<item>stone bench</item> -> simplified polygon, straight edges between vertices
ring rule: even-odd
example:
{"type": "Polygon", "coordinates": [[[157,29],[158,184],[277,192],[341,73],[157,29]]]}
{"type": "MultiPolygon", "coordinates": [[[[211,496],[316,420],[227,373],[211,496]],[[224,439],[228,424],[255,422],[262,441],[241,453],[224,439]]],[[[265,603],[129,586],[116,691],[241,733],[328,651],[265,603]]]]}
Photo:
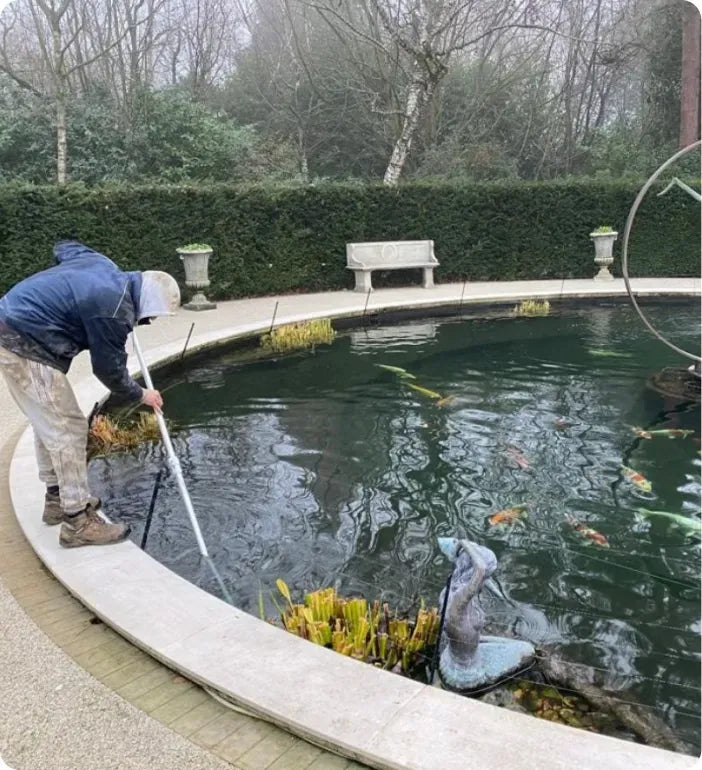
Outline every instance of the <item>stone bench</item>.
{"type": "Polygon", "coordinates": [[[361,243],[350,243],[346,245],[347,255],[347,269],[354,270],[355,280],[355,291],[364,292],[372,291],[371,272],[375,270],[389,270],[413,268],[423,268],[423,288],[430,288],[434,286],[433,271],[439,264],[434,255],[434,242],[430,240],[422,241],[375,242],[361,243]]]}

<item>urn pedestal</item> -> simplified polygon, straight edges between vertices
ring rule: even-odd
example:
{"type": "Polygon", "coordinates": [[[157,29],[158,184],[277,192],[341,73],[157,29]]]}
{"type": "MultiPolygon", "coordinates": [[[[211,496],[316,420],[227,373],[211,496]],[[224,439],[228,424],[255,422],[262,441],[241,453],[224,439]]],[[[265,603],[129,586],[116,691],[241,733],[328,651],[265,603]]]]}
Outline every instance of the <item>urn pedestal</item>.
{"type": "Polygon", "coordinates": [[[187,304],[183,305],[185,309],[197,311],[212,309],[216,308],[216,304],[208,300],[202,290],[207,289],[210,285],[208,274],[208,267],[209,259],[212,253],[212,249],[194,251],[183,249],[176,249],[183,263],[186,277],[185,283],[187,287],[197,291],[187,304]]]}
{"type": "Polygon", "coordinates": [[[592,232],[589,236],[593,242],[595,247],[595,264],[599,266],[599,272],[594,276],[594,280],[604,280],[609,281],[614,279],[609,270],[614,261],[613,252],[613,246],[618,236],[618,232],[614,231],[609,232],[592,232]]]}

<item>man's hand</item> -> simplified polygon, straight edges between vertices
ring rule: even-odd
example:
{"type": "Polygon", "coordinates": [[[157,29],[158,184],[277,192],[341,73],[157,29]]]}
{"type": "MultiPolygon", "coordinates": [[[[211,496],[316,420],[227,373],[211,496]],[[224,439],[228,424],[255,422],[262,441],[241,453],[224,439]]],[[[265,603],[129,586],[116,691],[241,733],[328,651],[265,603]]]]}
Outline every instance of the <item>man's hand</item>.
{"type": "Polygon", "coordinates": [[[160,413],[163,405],[163,399],[160,392],[154,389],[143,389],[141,403],[151,407],[157,412],[160,413]]]}

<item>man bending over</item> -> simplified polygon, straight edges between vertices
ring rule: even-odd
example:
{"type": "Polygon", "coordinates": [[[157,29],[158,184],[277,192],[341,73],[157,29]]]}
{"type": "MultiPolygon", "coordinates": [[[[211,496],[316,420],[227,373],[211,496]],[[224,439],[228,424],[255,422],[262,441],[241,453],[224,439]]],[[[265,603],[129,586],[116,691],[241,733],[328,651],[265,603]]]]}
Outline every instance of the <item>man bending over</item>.
{"type": "Polygon", "coordinates": [[[111,260],[76,241],[61,241],[53,247],[57,265],[24,279],[0,299],[0,368],[12,396],[33,427],[39,475],[46,487],[43,521],[49,525],[62,524],[58,541],[65,547],[112,544],[122,541],[131,533],[128,525],[110,522],[100,510],[100,501],[90,494],[87,477],[87,420],[80,409],[66,375],[74,357],[83,350],[89,350],[94,375],[115,395],[160,410],[164,401],[157,390],[142,389],[127,372],[125,343],[135,325],[149,323],[154,317],[173,315],[180,304],[180,292],[175,278],[161,271],[122,272],[111,260]]]}

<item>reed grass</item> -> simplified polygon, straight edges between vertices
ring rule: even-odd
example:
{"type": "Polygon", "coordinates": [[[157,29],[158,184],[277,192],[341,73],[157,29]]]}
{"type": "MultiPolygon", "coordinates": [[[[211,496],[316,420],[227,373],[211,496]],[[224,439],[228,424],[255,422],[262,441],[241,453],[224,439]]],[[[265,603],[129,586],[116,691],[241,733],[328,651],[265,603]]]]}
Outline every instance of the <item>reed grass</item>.
{"type": "Polygon", "coordinates": [[[279,353],[310,348],[322,344],[328,344],[332,342],[336,334],[328,318],[284,325],[274,329],[269,333],[262,335],[260,341],[261,346],[265,351],[279,353]]]}
{"type": "Polygon", "coordinates": [[[413,622],[390,611],[389,605],[376,600],[371,605],[363,598],[344,598],[339,596],[334,588],[321,589],[305,595],[304,604],[294,603],[284,581],[278,580],[276,585],[288,604],[281,614],[282,623],[288,632],[340,653],[385,669],[390,669],[409,674],[437,643],[440,620],[438,610],[434,608],[427,610],[422,604],[413,622]]]}
{"type": "Polygon", "coordinates": [[[514,309],[515,314],[521,316],[545,316],[549,314],[550,310],[550,303],[546,300],[522,300],[514,309]]]}

